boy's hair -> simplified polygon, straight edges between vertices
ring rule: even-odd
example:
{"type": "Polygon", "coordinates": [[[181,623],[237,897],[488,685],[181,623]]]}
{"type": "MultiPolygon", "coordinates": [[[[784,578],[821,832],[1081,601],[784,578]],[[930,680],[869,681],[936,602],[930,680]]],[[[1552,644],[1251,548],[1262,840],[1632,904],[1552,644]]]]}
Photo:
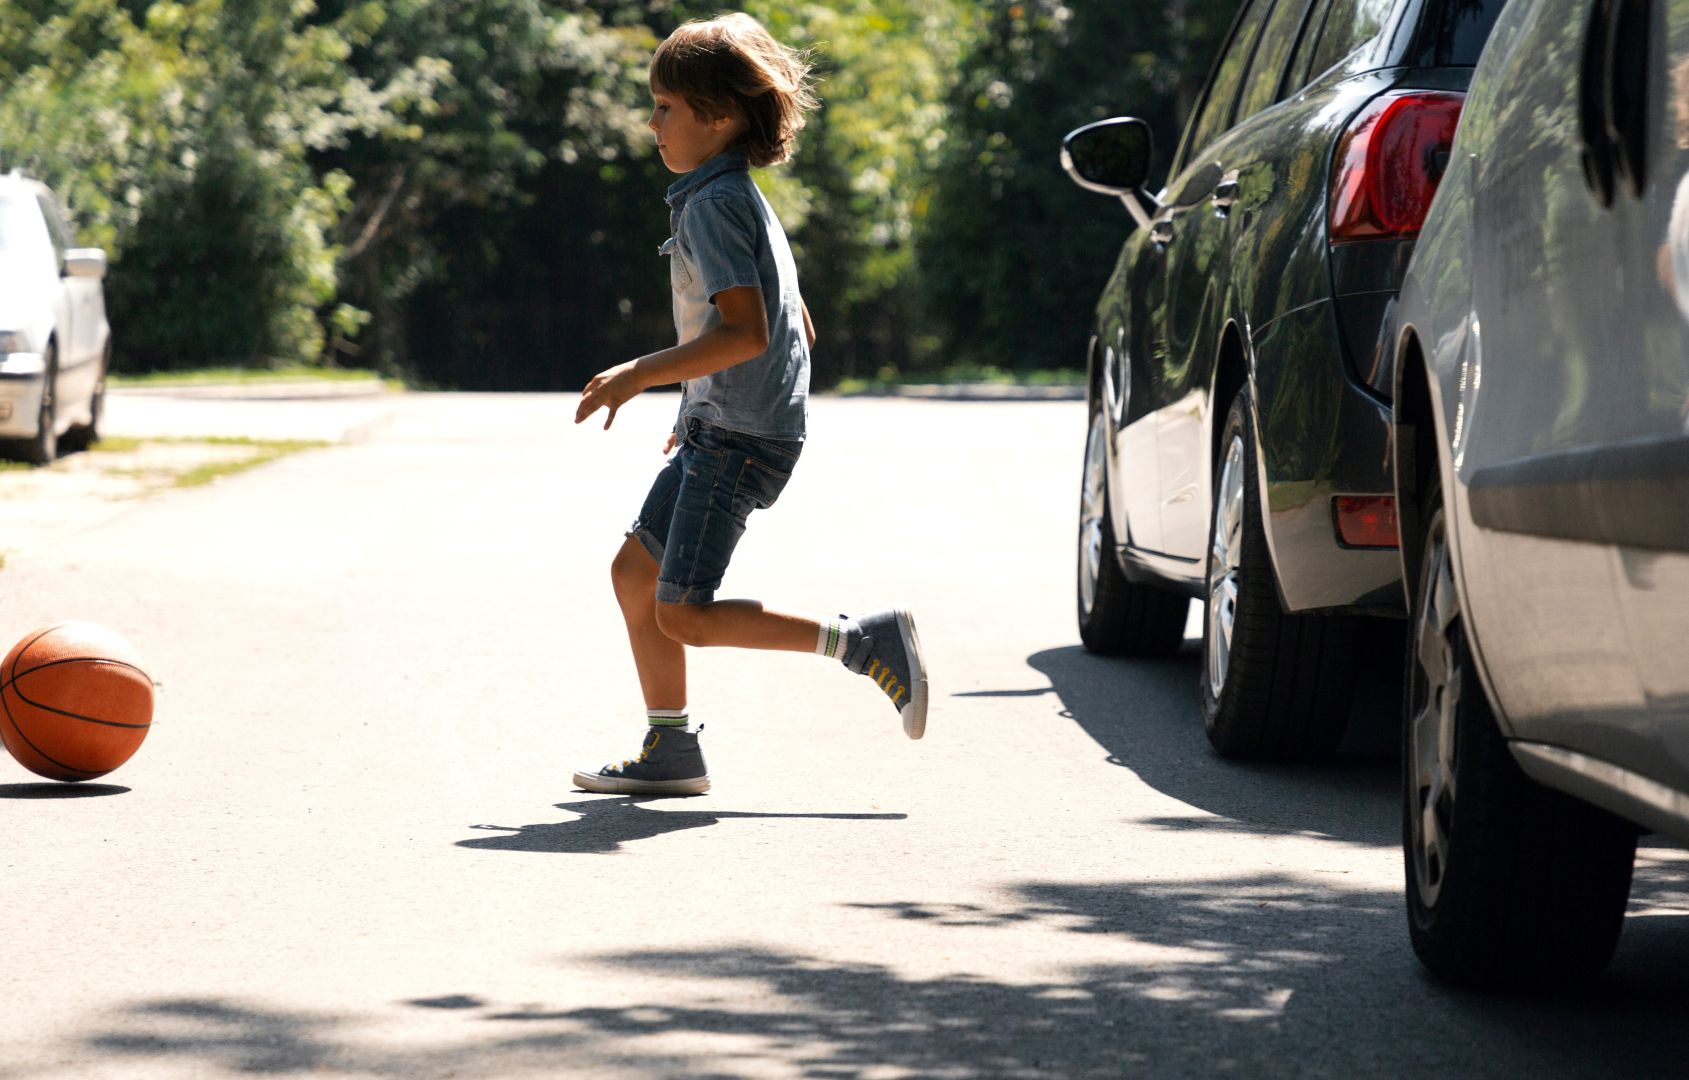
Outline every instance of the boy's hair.
{"type": "Polygon", "coordinates": [[[784,162],[790,155],[792,140],[805,123],[805,112],[820,104],[811,87],[810,64],[806,54],[778,43],[754,18],[741,12],[683,24],[658,46],[651,63],[650,81],[654,88],[679,96],[705,121],[736,114],[744,119],[747,128],[734,144],[755,168],[784,162]]]}

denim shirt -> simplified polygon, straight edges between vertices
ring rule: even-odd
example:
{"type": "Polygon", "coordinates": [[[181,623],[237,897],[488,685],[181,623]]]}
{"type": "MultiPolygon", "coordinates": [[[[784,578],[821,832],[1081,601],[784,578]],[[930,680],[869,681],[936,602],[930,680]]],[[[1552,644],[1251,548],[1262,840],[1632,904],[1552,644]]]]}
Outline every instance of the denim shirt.
{"type": "Polygon", "coordinates": [[[677,431],[691,418],[726,429],[772,439],[801,440],[805,436],[810,363],[795,263],[781,224],[750,176],[744,155],[727,149],[675,182],[667,192],[673,235],[659,250],[670,258],[673,315],[680,343],[691,341],[721,322],[712,297],[734,286],[760,287],[767,313],[768,347],[763,353],[718,372],[684,382],[677,431]]]}

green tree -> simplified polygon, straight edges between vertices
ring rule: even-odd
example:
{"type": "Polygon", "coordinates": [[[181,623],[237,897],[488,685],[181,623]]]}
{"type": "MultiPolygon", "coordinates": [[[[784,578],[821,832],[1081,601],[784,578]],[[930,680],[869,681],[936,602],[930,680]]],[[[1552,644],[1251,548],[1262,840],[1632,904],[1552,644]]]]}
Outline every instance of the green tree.
{"type": "Polygon", "coordinates": [[[1149,121],[1158,140],[1157,159],[1164,170],[1200,82],[1237,6],[1236,0],[1171,0],[1126,4],[1025,0],[993,10],[965,62],[948,110],[949,135],[917,246],[926,320],[943,344],[940,354],[947,362],[981,363],[1017,369],[1081,366],[1091,311],[1131,223],[1124,211],[1074,187],[1056,164],[1060,140],[1071,128],[1112,115],[1135,115],[1149,121]]]}

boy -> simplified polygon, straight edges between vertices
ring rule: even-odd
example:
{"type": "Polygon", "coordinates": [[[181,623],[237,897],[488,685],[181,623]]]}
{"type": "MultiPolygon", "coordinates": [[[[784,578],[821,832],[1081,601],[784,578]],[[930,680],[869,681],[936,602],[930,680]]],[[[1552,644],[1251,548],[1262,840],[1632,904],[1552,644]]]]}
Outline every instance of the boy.
{"type": "Polygon", "coordinates": [[[799,459],[805,431],[812,326],[783,229],[747,171],[785,161],[807,110],[816,106],[804,58],[776,41],[750,16],[735,14],[683,26],[660,45],[651,63],[652,129],[665,166],[682,176],[667,192],[673,236],[660,250],[669,257],[678,345],[601,372],[584,388],[575,423],[605,408],[607,430],[621,404],[649,387],[682,382],[680,414],[665,449],[673,450],[612,564],[612,580],[624,618],[648,712],[648,732],[638,758],[575,773],[573,782],[586,791],[656,795],[696,795],[709,789],[709,778],[687,710],[685,645],[816,652],[869,677],[892,699],[909,738],[920,739],[926,721],[927,677],[912,617],[902,609],[824,622],[768,610],[755,600],[715,600],[715,593],[751,510],[773,505],[799,459]]]}

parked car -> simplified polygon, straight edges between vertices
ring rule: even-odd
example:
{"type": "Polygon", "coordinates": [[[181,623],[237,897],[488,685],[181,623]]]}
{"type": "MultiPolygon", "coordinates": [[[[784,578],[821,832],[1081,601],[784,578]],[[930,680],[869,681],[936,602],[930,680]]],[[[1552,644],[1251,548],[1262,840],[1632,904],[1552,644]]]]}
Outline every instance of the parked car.
{"type": "Polygon", "coordinates": [[[1159,195],[1146,193],[1154,142],[1144,122],[1123,117],[1082,127],[1064,140],[1063,164],[1081,187],[1121,197],[1136,221],[1099,303],[1088,355],[1090,410],[1079,525],[1077,618],[1085,646],[1102,653],[1157,656],[1179,647],[1191,596],[1204,600],[1201,705],[1208,737],[1222,754],[1245,757],[1305,757],[1327,752],[1339,741],[1350,704],[1361,615],[1400,617],[1404,610],[1389,463],[1389,351],[1380,334],[1425,210],[1442,172],[1467,81],[1502,0],[1245,0],[1199,98],[1159,195]]]}
{"type": "Polygon", "coordinates": [[[0,439],[18,441],[17,450],[30,461],[45,465],[56,457],[61,436],[72,435],[85,444],[97,438],[110,353],[110,330],[106,316],[102,282],[106,272],[106,255],[98,248],[75,248],[72,233],[49,188],[14,171],[0,177],[0,439]]]}
{"type": "Polygon", "coordinates": [[[1404,838],[1409,921],[1414,949],[1432,971],[1460,983],[1538,985],[1592,975],[1610,959],[1624,916],[1639,825],[1689,840],[1689,225],[1689,8],[1643,0],[1511,0],[1474,78],[1449,167],[1401,291],[1395,369],[1394,473],[1402,523],[1404,575],[1413,592],[1404,728],[1404,838]]]}

